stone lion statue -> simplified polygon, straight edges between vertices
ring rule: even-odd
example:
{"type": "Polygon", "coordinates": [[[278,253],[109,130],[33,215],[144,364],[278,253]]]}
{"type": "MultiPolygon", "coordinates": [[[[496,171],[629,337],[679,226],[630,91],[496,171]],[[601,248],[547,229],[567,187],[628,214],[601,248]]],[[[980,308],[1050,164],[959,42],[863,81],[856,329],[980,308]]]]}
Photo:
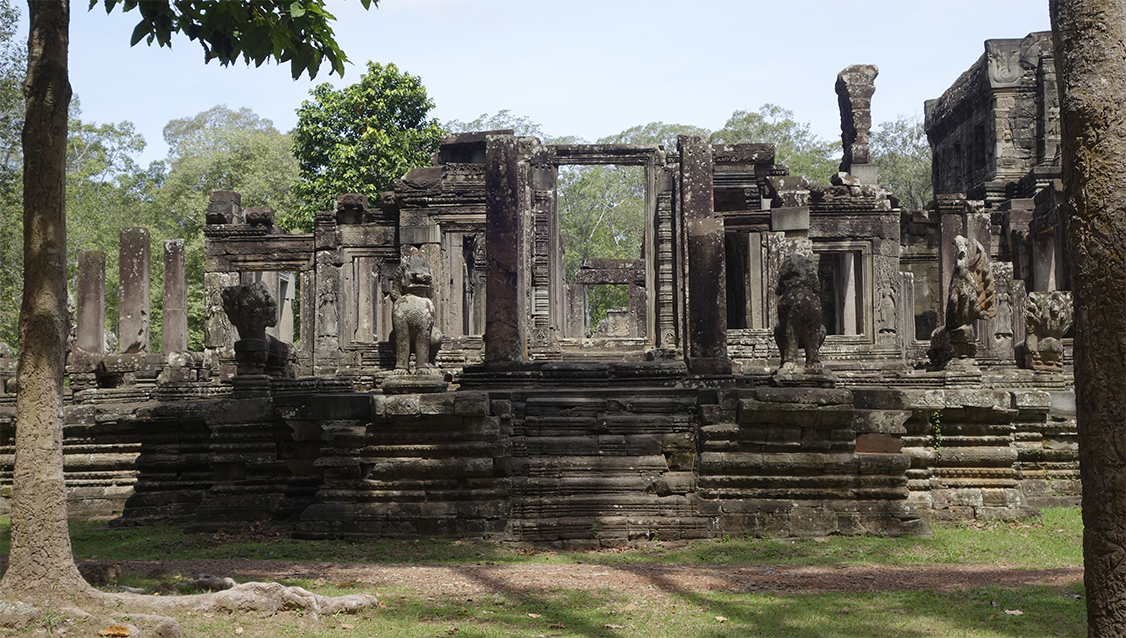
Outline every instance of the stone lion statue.
{"type": "Polygon", "coordinates": [[[982,244],[974,239],[958,235],[953,242],[955,260],[945,312],[945,324],[932,333],[931,346],[928,355],[934,364],[942,365],[953,359],[971,359],[976,356],[976,333],[974,327],[974,321],[996,317],[996,295],[989,256],[982,244]]]}
{"type": "Polygon", "coordinates": [[[781,369],[798,367],[799,348],[805,348],[805,366],[809,368],[820,366],[820,349],[824,342],[827,332],[822,322],[820,294],[820,282],[817,271],[811,259],[801,254],[791,254],[782,261],[776,292],[779,296],[779,322],[774,331],[774,336],[781,353],[781,369]]]}
{"type": "Polygon", "coordinates": [[[432,284],[432,274],[428,263],[415,247],[409,246],[393,276],[391,294],[393,302],[391,339],[396,349],[395,374],[409,374],[410,354],[415,355],[415,373],[426,374],[436,370],[436,356],[441,343],[441,333],[434,328],[435,307],[429,296],[432,284]]]}

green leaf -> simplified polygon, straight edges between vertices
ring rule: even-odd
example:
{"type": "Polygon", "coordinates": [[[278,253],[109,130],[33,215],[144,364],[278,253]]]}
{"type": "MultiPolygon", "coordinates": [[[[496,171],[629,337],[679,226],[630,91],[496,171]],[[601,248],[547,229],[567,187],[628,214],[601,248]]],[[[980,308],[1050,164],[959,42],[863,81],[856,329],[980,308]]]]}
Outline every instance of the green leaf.
{"type": "Polygon", "coordinates": [[[290,5],[289,9],[291,17],[296,18],[302,17],[306,12],[304,8],[301,5],[300,1],[295,1],[290,5]]]}
{"type": "Polygon", "coordinates": [[[130,46],[134,46],[142,40],[145,36],[149,34],[149,25],[143,22],[136,25],[131,37],[130,46]]]}

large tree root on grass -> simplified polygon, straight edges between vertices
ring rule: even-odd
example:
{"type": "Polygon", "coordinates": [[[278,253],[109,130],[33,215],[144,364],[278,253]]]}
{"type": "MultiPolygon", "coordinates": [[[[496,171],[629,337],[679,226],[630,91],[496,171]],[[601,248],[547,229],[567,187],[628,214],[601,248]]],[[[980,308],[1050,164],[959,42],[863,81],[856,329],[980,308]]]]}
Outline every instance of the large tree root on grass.
{"type": "Polygon", "coordinates": [[[260,613],[274,613],[300,610],[315,617],[321,614],[352,613],[378,605],[377,598],[366,593],[332,597],[315,594],[300,587],[262,582],[248,582],[212,593],[176,596],[159,596],[125,593],[109,593],[93,590],[62,602],[58,593],[33,605],[18,601],[0,601],[0,627],[18,630],[40,621],[50,612],[77,618],[87,618],[91,615],[128,615],[131,624],[124,626],[129,632],[119,634],[133,637],[176,638],[183,636],[178,623],[171,615],[191,612],[260,613]]]}

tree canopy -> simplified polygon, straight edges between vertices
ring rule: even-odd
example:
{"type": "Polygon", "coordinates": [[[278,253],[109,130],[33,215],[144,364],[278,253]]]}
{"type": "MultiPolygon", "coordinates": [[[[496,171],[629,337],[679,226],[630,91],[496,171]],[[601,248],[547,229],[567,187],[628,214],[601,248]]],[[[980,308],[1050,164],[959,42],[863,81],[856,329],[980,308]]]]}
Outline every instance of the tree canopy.
{"type": "MultiPolygon", "coordinates": [[[[118,5],[125,11],[137,10],[141,18],[131,36],[131,46],[143,40],[147,43],[172,48],[172,34],[181,33],[200,43],[204,51],[204,63],[216,60],[225,67],[241,58],[249,65],[252,61],[256,67],[271,59],[280,63],[289,62],[294,79],[306,73],[312,78],[316,76],[322,62],[328,63],[332,72],[342,76],[347,58],[335,41],[331,24],[336,18],[326,9],[324,0],[259,0],[255,2],[231,2],[227,0],[176,0],[161,2],[137,0],[101,0],[108,14],[118,5]]],[[[366,10],[379,0],[359,0],[366,10]]],[[[99,4],[99,0],[89,0],[91,9],[99,4]]]]}
{"type": "Polygon", "coordinates": [[[931,150],[920,117],[899,115],[896,120],[880,123],[871,134],[871,149],[872,161],[878,166],[879,182],[900,199],[902,207],[916,210],[924,208],[932,199],[931,150]]]}
{"type": "Polygon", "coordinates": [[[825,182],[838,171],[841,151],[839,142],[822,139],[813,133],[809,124],[795,121],[793,111],[768,103],[759,108],[757,112],[737,110],[721,129],[711,135],[710,142],[730,144],[745,143],[773,143],[776,147],[776,162],[788,166],[791,174],[802,176],[811,181],[825,182]]]}
{"type": "Polygon", "coordinates": [[[298,111],[298,122],[294,132],[293,152],[299,164],[300,178],[294,184],[294,190],[301,203],[302,215],[299,222],[307,230],[311,230],[313,213],[330,209],[339,193],[362,192],[374,203],[381,193],[392,189],[395,181],[413,168],[429,165],[431,154],[436,151],[444,130],[436,118],[427,117],[434,104],[428,96],[420,78],[401,71],[393,64],[383,65],[368,61],[367,71],[357,83],[338,89],[325,82],[312,90],[312,99],[304,102],[298,111]]]}
{"type": "Polygon", "coordinates": [[[492,115],[485,113],[470,121],[451,120],[443,125],[452,133],[471,132],[509,129],[514,131],[514,135],[536,137],[545,141],[549,138],[538,123],[533,122],[530,118],[513,113],[507,109],[503,109],[492,115]]]}
{"type": "MultiPolygon", "coordinates": [[[[268,206],[274,209],[279,224],[296,229],[302,225],[293,185],[298,176],[297,162],[292,153],[292,136],[278,131],[270,120],[261,118],[248,108],[233,110],[222,104],[194,116],[170,121],[164,128],[164,139],[169,146],[166,177],[156,195],[156,202],[162,217],[160,231],[154,233],[154,238],[184,238],[186,243],[186,272],[188,280],[189,348],[199,351],[203,346],[204,300],[203,277],[203,228],[210,191],[231,190],[241,193],[243,206],[268,206]]],[[[154,328],[153,343],[158,343],[158,335],[154,328]]]]}

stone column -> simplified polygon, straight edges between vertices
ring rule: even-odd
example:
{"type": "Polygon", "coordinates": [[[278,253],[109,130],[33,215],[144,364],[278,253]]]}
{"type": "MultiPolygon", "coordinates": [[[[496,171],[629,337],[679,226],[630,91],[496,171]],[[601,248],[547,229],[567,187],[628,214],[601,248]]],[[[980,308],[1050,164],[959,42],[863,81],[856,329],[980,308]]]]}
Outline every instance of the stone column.
{"type": "Polygon", "coordinates": [[[80,253],[76,297],[76,346],[85,351],[97,354],[105,354],[105,254],[100,251],[89,251],[80,253]]]}
{"type": "MultiPolygon", "coordinates": [[[[965,236],[978,241],[982,246],[987,257],[992,254],[991,239],[991,214],[984,211],[984,200],[968,200],[966,204],[965,223],[965,236]]],[[[975,322],[975,331],[981,357],[990,359],[993,355],[993,350],[996,343],[993,336],[997,317],[987,319],[981,319],[975,322]]],[[[994,263],[994,282],[996,287],[997,268],[994,263]]],[[[995,303],[1000,302],[1000,299],[995,299],[995,303]]],[[[1001,310],[998,304],[997,309],[1001,310]]]]}
{"type": "Polygon", "coordinates": [[[277,327],[277,336],[280,341],[287,343],[294,343],[294,318],[293,305],[296,298],[296,280],[293,273],[283,271],[277,273],[278,279],[279,323],[277,327]]]}
{"type": "Polygon", "coordinates": [[[1056,234],[1052,233],[1041,233],[1034,236],[1033,243],[1033,291],[1051,291],[1057,289],[1056,264],[1057,251],[1056,234]]]}
{"type": "Polygon", "coordinates": [[[133,227],[120,230],[119,277],[120,293],[119,300],[119,353],[128,354],[148,352],[150,319],[150,277],[151,243],[148,229],[139,227],[133,227]]]}
{"type": "Polygon", "coordinates": [[[187,288],[185,274],[185,245],[183,239],[164,240],[163,302],[163,315],[161,349],[163,353],[168,353],[187,350],[187,288]]]}
{"type": "Polygon", "coordinates": [[[488,276],[486,288],[485,366],[502,366],[523,362],[526,358],[525,321],[526,309],[523,270],[524,221],[521,215],[521,184],[517,140],[512,135],[491,135],[487,138],[486,159],[486,242],[488,276]]]}
{"type": "Polygon", "coordinates": [[[872,96],[875,90],[874,81],[879,69],[874,65],[854,65],[843,69],[837,77],[836,90],[840,109],[843,147],[843,158],[839,168],[841,172],[849,173],[858,178],[862,184],[877,184],[877,175],[876,166],[870,163],[869,139],[872,121],[870,108],[872,96]]]}
{"type": "Polygon", "coordinates": [[[697,136],[680,136],[678,143],[680,155],[680,209],[685,230],[688,274],[688,334],[686,354],[689,369],[696,374],[730,374],[732,361],[727,357],[726,331],[727,327],[724,221],[715,215],[712,183],[713,163],[712,148],[697,136]]]}
{"type": "MultiPolygon", "coordinates": [[[[939,278],[940,292],[938,314],[938,324],[943,325],[945,321],[945,310],[949,293],[951,276],[954,270],[954,250],[953,245],[954,237],[965,234],[964,212],[965,208],[965,200],[963,195],[937,195],[936,199],[940,215],[939,242],[939,278]]],[[[926,339],[930,335],[919,335],[919,337],[926,339]]]]}
{"type": "Polygon", "coordinates": [[[857,279],[858,253],[847,252],[842,255],[841,261],[841,270],[839,277],[841,284],[839,299],[839,334],[846,335],[854,335],[859,334],[857,319],[858,295],[857,279]]]}

